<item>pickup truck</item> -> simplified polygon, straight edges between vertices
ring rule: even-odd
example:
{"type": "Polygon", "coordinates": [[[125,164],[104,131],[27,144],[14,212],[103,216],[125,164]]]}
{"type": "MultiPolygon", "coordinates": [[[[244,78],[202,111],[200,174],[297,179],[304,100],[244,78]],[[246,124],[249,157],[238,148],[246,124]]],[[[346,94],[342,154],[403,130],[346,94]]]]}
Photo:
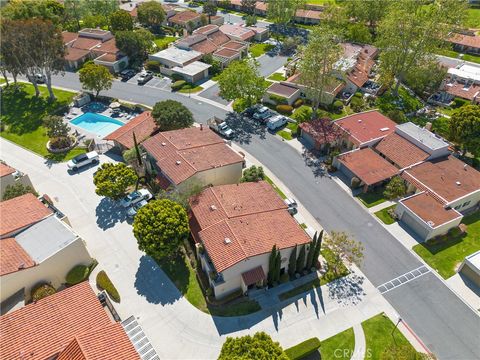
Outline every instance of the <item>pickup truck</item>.
{"type": "Polygon", "coordinates": [[[225,121],[222,120],[215,117],[213,117],[207,121],[209,128],[227,139],[231,139],[234,135],[234,131],[227,125],[225,121]]]}
{"type": "Polygon", "coordinates": [[[270,118],[269,118],[266,125],[269,130],[273,131],[281,127],[286,124],[287,124],[288,120],[285,116],[280,115],[276,115],[270,118]]]}

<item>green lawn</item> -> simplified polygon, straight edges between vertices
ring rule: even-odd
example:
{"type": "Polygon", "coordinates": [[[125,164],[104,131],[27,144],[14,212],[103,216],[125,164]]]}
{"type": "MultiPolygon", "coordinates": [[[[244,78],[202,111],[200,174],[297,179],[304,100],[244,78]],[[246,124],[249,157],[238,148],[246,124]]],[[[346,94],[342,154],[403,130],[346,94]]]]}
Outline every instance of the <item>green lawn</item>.
{"type": "Polygon", "coordinates": [[[281,81],[285,80],[285,76],[281,73],[274,73],[268,77],[268,79],[276,81],[281,81]]]}
{"type": "Polygon", "coordinates": [[[464,22],[465,26],[474,28],[478,28],[480,23],[480,8],[471,8],[467,10],[467,17],[464,22]]]}
{"type": "Polygon", "coordinates": [[[397,206],[396,205],[392,205],[392,206],[385,208],[379,211],[375,212],[375,214],[381,221],[387,225],[393,224],[397,221],[389,215],[388,210],[393,209],[397,206]]]}
{"type": "MultiPolygon", "coordinates": [[[[453,50],[447,49],[441,49],[437,52],[441,55],[442,55],[453,58],[459,58],[460,53],[453,50]]],[[[477,55],[465,54],[462,56],[462,60],[468,61],[480,64],[480,56],[477,55]]]]}
{"type": "Polygon", "coordinates": [[[270,50],[274,48],[275,46],[271,44],[260,43],[254,44],[248,48],[253,57],[259,57],[270,50]]]}
{"type": "Polygon", "coordinates": [[[186,86],[179,90],[178,92],[183,93],[187,93],[187,94],[191,93],[195,93],[199,92],[203,90],[203,87],[201,86],[197,86],[191,87],[190,85],[186,85],[186,86]]]}
{"type": "MultiPolygon", "coordinates": [[[[349,272],[347,268],[342,264],[342,265],[337,274],[334,273],[331,266],[328,266],[327,272],[322,276],[312,280],[291,290],[282,293],[278,296],[281,301],[286,300],[290,298],[306,292],[319,287],[339,278],[346,276],[349,272]]],[[[330,264],[332,256],[332,252],[326,248],[321,252],[328,264],[330,264]]]]}
{"type": "Polygon", "coordinates": [[[384,189],[382,188],[378,188],[380,189],[375,189],[374,191],[370,191],[366,193],[362,193],[356,197],[368,208],[370,208],[386,201],[383,194],[384,189]]]}
{"type": "Polygon", "coordinates": [[[309,4],[318,5],[322,5],[335,4],[335,0],[307,0],[306,3],[309,4]]]}
{"type": "Polygon", "coordinates": [[[83,148],[76,148],[65,154],[50,154],[46,148],[46,144],[48,140],[45,129],[42,125],[42,118],[48,114],[52,114],[60,108],[69,104],[76,93],[56,89],[54,90],[57,100],[54,102],[48,102],[48,92],[45,86],[40,87],[41,96],[37,99],[34,95],[34,89],[32,84],[20,84],[19,89],[15,92],[13,85],[6,88],[2,94],[1,121],[5,124],[5,128],[0,134],[3,137],[42,156],[55,161],[65,161],[85,151],[83,148]]]}
{"type": "Polygon", "coordinates": [[[284,139],[288,141],[293,139],[292,134],[290,131],[285,130],[281,130],[277,132],[277,135],[281,136],[284,139]]]}
{"type": "Polygon", "coordinates": [[[157,37],[154,41],[154,42],[159,49],[166,49],[170,43],[176,41],[177,39],[176,37],[170,36],[163,36],[161,37],[157,37]]]}
{"type": "Polygon", "coordinates": [[[265,175],[265,176],[264,180],[268,182],[274,189],[277,193],[282,199],[286,199],[287,197],[277,186],[269,177],[265,175]]]}
{"type": "Polygon", "coordinates": [[[329,338],[321,342],[321,350],[322,360],[349,360],[354,351],[355,342],[353,328],[350,328],[329,338]]]}
{"type": "Polygon", "coordinates": [[[378,360],[382,358],[381,355],[384,350],[392,346],[406,346],[410,348],[414,348],[397,328],[394,332],[395,324],[390,319],[383,314],[380,314],[361,323],[365,334],[366,342],[366,348],[370,353],[369,360],[378,360]]]}
{"type": "Polygon", "coordinates": [[[1,78],[0,79],[0,84],[6,83],[6,81],[3,77],[1,78]]]}
{"type": "Polygon", "coordinates": [[[292,134],[296,134],[298,130],[298,123],[290,122],[286,125],[286,129],[287,127],[291,132],[292,134]]]}
{"type": "Polygon", "coordinates": [[[462,222],[467,225],[467,232],[465,236],[447,236],[447,239],[430,241],[416,245],[413,249],[425,262],[438,271],[441,276],[446,279],[454,275],[458,267],[465,257],[479,250],[480,250],[480,213],[478,212],[464,218],[462,222]]]}

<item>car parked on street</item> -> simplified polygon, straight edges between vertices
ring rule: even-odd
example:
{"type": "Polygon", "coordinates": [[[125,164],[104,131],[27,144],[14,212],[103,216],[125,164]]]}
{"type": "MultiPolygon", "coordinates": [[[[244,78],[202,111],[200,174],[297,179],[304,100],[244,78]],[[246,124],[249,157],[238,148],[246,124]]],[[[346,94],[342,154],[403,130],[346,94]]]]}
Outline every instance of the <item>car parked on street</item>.
{"type": "Polygon", "coordinates": [[[127,70],[123,70],[120,74],[120,78],[121,76],[122,81],[127,81],[133,77],[135,76],[136,72],[134,70],[130,69],[125,69],[127,70]]]}
{"type": "Polygon", "coordinates": [[[141,201],[128,208],[127,212],[127,216],[131,218],[133,218],[137,213],[139,209],[148,204],[149,203],[145,200],[141,200],[141,201]]]}
{"type": "Polygon", "coordinates": [[[279,128],[287,124],[288,120],[285,116],[280,115],[276,115],[274,116],[269,118],[266,124],[267,128],[271,131],[274,131],[279,128]]]}
{"type": "Polygon", "coordinates": [[[67,162],[67,166],[69,170],[76,171],[80,168],[91,164],[98,164],[99,162],[99,155],[96,151],[92,151],[87,153],[78,155],[67,162]]]}
{"type": "Polygon", "coordinates": [[[227,139],[231,139],[234,135],[234,131],[230,128],[224,120],[214,117],[206,121],[210,129],[227,139]]]}
{"type": "Polygon", "coordinates": [[[149,201],[152,197],[152,194],[146,189],[140,189],[130,193],[122,199],[120,201],[120,205],[124,208],[126,208],[136,204],[137,203],[143,200],[149,201]]]}
{"type": "Polygon", "coordinates": [[[140,85],[142,85],[146,83],[152,79],[153,77],[153,72],[149,71],[142,71],[137,79],[137,83],[140,85]]]}
{"type": "Polygon", "coordinates": [[[261,106],[253,115],[253,119],[261,122],[264,123],[268,120],[267,119],[274,115],[273,112],[271,112],[269,108],[265,106],[261,106]]]}

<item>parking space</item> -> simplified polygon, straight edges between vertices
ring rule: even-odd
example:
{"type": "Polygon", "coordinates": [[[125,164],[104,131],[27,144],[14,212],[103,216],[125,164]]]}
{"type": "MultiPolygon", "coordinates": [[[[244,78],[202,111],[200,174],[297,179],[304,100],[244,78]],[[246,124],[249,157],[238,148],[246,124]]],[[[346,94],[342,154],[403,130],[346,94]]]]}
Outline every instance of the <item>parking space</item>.
{"type": "MultiPolygon", "coordinates": [[[[170,78],[164,77],[161,75],[155,75],[153,78],[143,85],[141,86],[155,88],[167,91],[171,91],[171,86],[170,88],[171,82],[172,82],[170,78]]],[[[136,75],[127,81],[127,83],[133,84],[137,84],[138,77],[140,76],[140,73],[137,73],[136,75]]]]}

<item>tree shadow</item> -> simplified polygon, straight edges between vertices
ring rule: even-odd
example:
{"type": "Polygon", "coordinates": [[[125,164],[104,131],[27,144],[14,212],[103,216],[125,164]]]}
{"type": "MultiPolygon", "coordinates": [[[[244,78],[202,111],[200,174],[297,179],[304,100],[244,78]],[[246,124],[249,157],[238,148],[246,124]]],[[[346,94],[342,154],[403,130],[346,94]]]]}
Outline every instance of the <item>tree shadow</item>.
{"type": "Polygon", "coordinates": [[[362,297],[366,294],[363,289],[364,277],[354,274],[352,275],[343,277],[339,279],[332,281],[327,284],[329,291],[329,297],[334,300],[337,300],[338,304],[349,305],[353,305],[357,304],[362,301],[362,297]]]}
{"type": "Polygon", "coordinates": [[[227,114],[225,121],[228,125],[235,133],[233,139],[236,142],[240,144],[249,144],[253,135],[259,136],[261,139],[265,139],[266,135],[265,127],[260,124],[252,119],[242,115],[234,112],[231,112],[227,114]]]}
{"type": "Polygon", "coordinates": [[[97,226],[101,228],[102,230],[106,230],[113,227],[116,223],[126,221],[126,211],[121,207],[114,201],[109,198],[104,197],[100,202],[96,208],[97,226]]]}

